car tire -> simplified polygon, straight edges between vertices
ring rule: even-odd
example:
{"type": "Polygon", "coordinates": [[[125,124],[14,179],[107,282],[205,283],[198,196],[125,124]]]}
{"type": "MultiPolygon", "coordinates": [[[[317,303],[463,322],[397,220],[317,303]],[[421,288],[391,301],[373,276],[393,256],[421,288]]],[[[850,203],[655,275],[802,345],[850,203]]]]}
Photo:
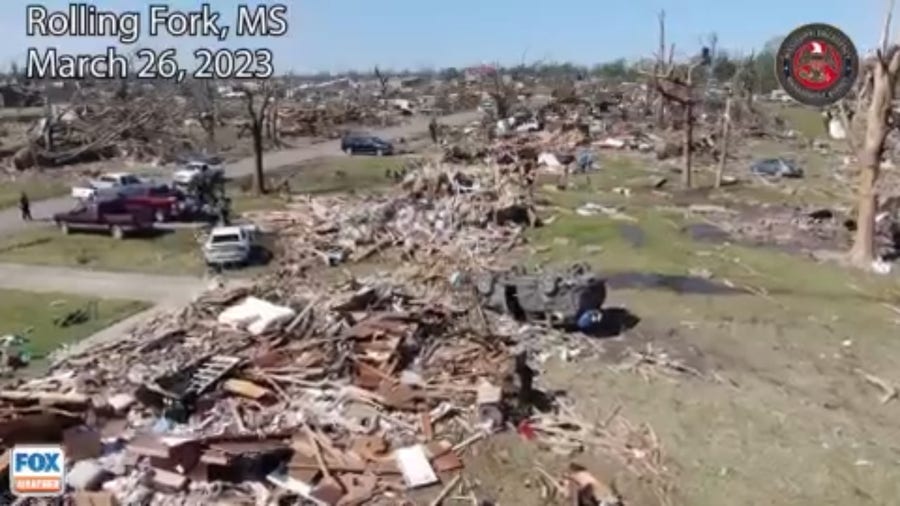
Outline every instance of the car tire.
{"type": "Polygon", "coordinates": [[[384,156],[384,153],[382,149],[378,149],[375,151],[375,155],[378,157],[380,157],[384,156]]]}
{"type": "Polygon", "coordinates": [[[64,223],[59,223],[59,227],[63,235],[69,235],[70,231],[68,224],[64,223]]]}
{"type": "Polygon", "coordinates": [[[353,148],[348,146],[344,151],[348,156],[353,156],[354,154],[353,148]]]}
{"type": "Polygon", "coordinates": [[[113,238],[120,240],[124,238],[124,230],[119,226],[114,225],[110,229],[113,238]]]}
{"type": "Polygon", "coordinates": [[[167,213],[161,210],[157,210],[154,214],[154,221],[157,223],[163,223],[169,220],[168,219],[167,213]]]}

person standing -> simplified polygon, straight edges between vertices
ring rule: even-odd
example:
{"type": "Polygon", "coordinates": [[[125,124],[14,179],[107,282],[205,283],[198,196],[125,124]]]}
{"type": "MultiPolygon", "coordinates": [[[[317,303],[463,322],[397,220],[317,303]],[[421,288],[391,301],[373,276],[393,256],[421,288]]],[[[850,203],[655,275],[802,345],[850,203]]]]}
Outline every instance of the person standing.
{"type": "Polygon", "coordinates": [[[25,192],[22,192],[20,196],[19,203],[22,219],[25,221],[31,221],[32,217],[30,207],[30,202],[25,192]]]}

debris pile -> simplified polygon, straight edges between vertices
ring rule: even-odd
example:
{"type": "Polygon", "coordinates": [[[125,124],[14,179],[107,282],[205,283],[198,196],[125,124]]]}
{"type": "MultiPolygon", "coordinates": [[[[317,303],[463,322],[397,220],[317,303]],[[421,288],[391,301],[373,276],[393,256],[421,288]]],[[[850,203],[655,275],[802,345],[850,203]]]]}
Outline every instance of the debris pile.
{"type": "MultiPolygon", "coordinates": [[[[494,171],[431,167],[407,174],[395,197],[313,198],[257,217],[261,226],[278,230],[285,253],[279,271],[259,278],[250,286],[212,290],[176,314],[160,316],[125,338],[77,355],[58,356],[44,378],[14,382],[1,391],[0,437],[6,448],[26,442],[62,442],[68,459],[67,484],[74,493],[100,495],[113,504],[205,504],[212,500],[275,505],[287,498],[302,498],[315,504],[399,504],[411,494],[438,495],[438,501],[459,486],[468,448],[495,432],[514,427],[521,437],[568,456],[593,447],[619,458],[627,469],[656,476],[663,470],[653,432],[631,425],[614,411],[601,425],[579,419],[565,402],[541,390],[538,365],[550,349],[566,350],[564,360],[591,352],[584,336],[572,331],[603,317],[604,282],[582,268],[539,277],[519,271],[499,272],[498,254],[519,238],[523,222],[498,218],[518,191],[512,182],[493,184],[494,171]],[[371,249],[400,254],[401,265],[388,273],[340,282],[317,276],[304,266],[323,257],[330,263],[365,259],[371,249]]],[[[580,468],[573,470],[567,495],[610,499],[605,485],[580,468]]]]}
{"type": "Polygon", "coordinates": [[[47,167],[94,161],[119,156],[142,160],[155,159],[171,155],[178,150],[189,149],[193,147],[181,127],[186,114],[173,114],[171,102],[175,97],[162,98],[155,93],[134,97],[130,100],[104,100],[97,97],[76,97],[72,105],[40,120],[31,130],[25,143],[16,150],[12,157],[12,164],[21,171],[36,166],[47,167]]]}
{"type": "MultiPolygon", "coordinates": [[[[712,239],[725,242],[729,237],[754,245],[773,245],[793,251],[812,253],[827,251],[843,251],[850,247],[853,233],[856,229],[855,212],[848,208],[805,208],[793,206],[764,204],[764,205],[743,206],[739,209],[730,209],[714,206],[691,206],[691,212],[696,215],[701,207],[704,223],[690,227],[693,235],[702,235],[701,240],[712,239]]],[[[892,200],[888,200],[879,207],[879,213],[876,217],[875,240],[877,257],[891,262],[900,255],[900,218],[892,200]]]]}
{"type": "Polygon", "coordinates": [[[641,447],[644,457],[636,457],[640,430],[608,421],[604,428],[542,405],[534,370],[517,344],[519,327],[504,316],[491,315],[416,278],[397,280],[379,276],[330,288],[273,275],[249,287],[210,292],[176,315],[162,317],[121,341],[56,361],[46,377],[13,385],[0,392],[4,407],[0,430],[4,444],[61,441],[69,461],[68,485],[78,493],[102,494],[120,504],[140,504],[155,495],[160,504],[199,504],[206,499],[255,500],[257,504],[273,504],[281,496],[302,497],[316,504],[361,504],[377,499],[396,505],[411,490],[444,482],[440,489],[455,485],[467,447],[512,423],[524,436],[572,451],[591,443],[620,450],[625,461],[646,460],[642,465],[655,466],[656,450],[641,447]]]}
{"type": "Polygon", "coordinates": [[[250,213],[251,218],[264,229],[277,233],[282,238],[283,254],[291,260],[287,263],[293,270],[323,263],[333,266],[348,261],[363,261],[378,253],[395,252],[403,262],[416,260],[430,264],[438,257],[445,262],[434,266],[452,269],[454,265],[489,261],[496,253],[509,250],[520,243],[523,227],[539,224],[533,204],[528,200],[527,185],[520,184],[514,175],[503,178],[497,170],[487,167],[470,167],[436,166],[406,173],[397,192],[359,197],[324,197],[308,198],[290,203],[287,210],[250,213]]]}
{"type": "MultiPolygon", "coordinates": [[[[648,93],[645,85],[625,83],[620,85],[578,89],[575,94],[560,94],[539,100],[534,96],[521,95],[514,105],[510,106],[505,117],[499,117],[496,108],[487,110],[480,127],[445,128],[442,134],[445,161],[455,163],[475,163],[490,161],[502,164],[535,163],[552,171],[566,170],[586,151],[612,150],[654,153],[658,160],[669,160],[683,155],[685,130],[682,111],[677,110],[677,104],[666,104],[673,109],[661,119],[647,101],[648,93]]],[[[710,96],[699,102],[694,114],[692,141],[692,152],[695,159],[705,163],[712,163],[719,159],[721,144],[721,117],[726,102],[721,97],[710,96]]],[[[730,112],[732,135],[743,137],[784,137],[785,125],[755,109],[733,104],[730,112]]]]}
{"type": "Polygon", "coordinates": [[[356,101],[346,100],[332,100],[325,102],[318,102],[311,104],[293,102],[280,104],[278,112],[279,124],[279,134],[285,137],[296,137],[301,136],[327,138],[339,138],[347,125],[387,127],[397,125],[402,119],[402,114],[375,104],[367,104],[356,101]]]}

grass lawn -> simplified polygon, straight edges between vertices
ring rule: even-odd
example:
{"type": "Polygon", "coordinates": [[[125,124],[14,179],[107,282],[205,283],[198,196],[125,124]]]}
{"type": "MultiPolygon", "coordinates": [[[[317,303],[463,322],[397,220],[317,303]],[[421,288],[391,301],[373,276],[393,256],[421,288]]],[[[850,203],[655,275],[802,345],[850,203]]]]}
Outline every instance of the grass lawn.
{"type": "Polygon", "coordinates": [[[55,197],[67,194],[68,190],[68,186],[62,181],[56,180],[49,178],[31,177],[23,178],[15,180],[3,180],[0,184],[0,210],[18,205],[20,194],[24,191],[32,202],[48,198],[55,197]]]}
{"type": "Polygon", "coordinates": [[[377,157],[357,156],[351,157],[339,156],[318,159],[293,166],[282,167],[269,176],[269,194],[257,197],[252,188],[252,178],[242,178],[231,183],[229,188],[235,212],[239,213],[253,210],[278,209],[284,206],[283,191],[278,189],[287,189],[294,194],[316,194],[339,193],[380,189],[392,185],[393,181],[385,176],[386,171],[402,169],[410,158],[400,156],[390,157],[377,157]]]}
{"type": "Polygon", "coordinates": [[[782,117],[787,123],[790,128],[795,130],[804,136],[810,139],[817,138],[827,138],[828,134],[825,127],[820,111],[816,108],[797,104],[766,104],[762,107],[782,117]]]}
{"type": "Polygon", "coordinates": [[[389,157],[347,156],[324,159],[310,162],[299,167],[282,169],[282,181],[286,175],[291,192],[310,194],[348,192],[382,188],[390,185],[394,182],[385,176],[385,171],[402,169],[410,159],[398,156],[389,157]]]}
{"type": "Polygon", "coordinates": [[[42,228],[25,231],[8,237],[0,238],[0,261],[14,263],[66,266],[84,269],[142,272],[155,274],[198,275],[204,271],[200,248],[193,230],[179,230],[154,237],[117,240],[107,235],[86,233],[64,235],[54,228],[42,228]]]}
{"type": "Polygon", "coordinates": [[[232,199],[232,212],[236,215],[251,211],[268,210],[276,210],[284,208],[286,203],[280,195],[274,194],[257,195],[251,190],[245,190],[235,183],[229,191],[232,199]]]}
{"type": "Polygon", "coordinates": [[[30,339],[30,349],[36,358],[41,358],[61,344],[76,342],[134,314],[149,308],[149,304],[136,301],[100,299],[65,294],[47,293],[37,293],[24,291],[0,289],[0,300],[4,300],[0,307],[0,335],[13,334],[24,335],[30,339]],[[55,325],[54,320],[79,309],[84,309],[91,316],[86,322],[65,327],[55,325]]]}
{"type": "MultiPolygon", "coordinates": [[[[686,222],[682,214],[667,210],[672,200],[644,193],[625,198],[610,192],[610,183],[627,180],[652,169],[621,165],[616,173],[594,178],[592,186],[583,181],[575,191],[545,193],[545,198],[557,205],[550,225],[530,231],[534,253],[525,258],[532,264],[566,264],[585,260],[601,272],[633,271],[678,275],[702,274],[712,282],[747,289],[747,293],[720,295],[677,293],[669,287],[611,289],[609,306],[624,306],[642,320],[636,329],[609,343],[597,342],[598,348],[627,346],[640,351],[646,344],[710,373],[706,378],[649,376],[614,370],[603,358],[573,365],[552,359],[543,375],[546,384],[565,388],[585,420],[604,419],[615,405],[634,423],[648,423],[659,438],[676,488],[673,503],[700,506],[776,504],[893,504],[900,495],[900,482],[896,479],[900,442],[900,402],[880,403],[882,392],[862,379],[861,370],[900,385],[900,341],[896,339],[900,301],[900,282],[896,276],[880,276],[849,270],[772,249],[697,242],[681,231],[686,222]],[[573,211],[585,201],[617,206],[635,221],[618,220],[603,216],[580,216],[573,211]],[[628,227],[640,229],[643,238],[636,244],[628,227]]],[[[728,199],[750,192],[758,200],[793,202],[786,193],[734,188],[728,199]]],[[[628,473],[618,469],[617,482],[629,483],[628,473]]],[[[632,497],[643,487],[633,483],[632,497]]]]}

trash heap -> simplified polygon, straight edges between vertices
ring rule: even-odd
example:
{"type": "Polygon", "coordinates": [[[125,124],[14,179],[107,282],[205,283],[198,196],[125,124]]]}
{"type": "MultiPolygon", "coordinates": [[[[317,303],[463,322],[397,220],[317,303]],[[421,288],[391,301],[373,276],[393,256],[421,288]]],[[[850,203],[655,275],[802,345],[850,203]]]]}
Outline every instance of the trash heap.
{"type": "Polygon", "coordinates": [[[339,138],[348,125],[355,125],[359,128],[366,127],[385,127],[399,125],[404,120],[400,112],[389,109],[377,103],[346,99],[331,99],[300,102],[284,102],[279,105],[278,115],[279,119],[279,134],[285,137],[305,136],[327,138],[339,138]]]}
{"type": "MultiPolygon", "coordinates": [[[[567,361],[596,349],[567,326],[601,318],[605,291],[602,281],[579,269],[540,281],[517,271],[504,276],[497,259],[523,226],[475,216],[489,209],[506,209],[501,185],[488,185],[488,176],[447,169],[408,174],[396,196],[352,199],[314,198],[260,217],[260,225],[279,230],[284,254],[280,268],[247,286],[213,289],[176,314],[161,315],[118,341],[54,360],[45,377],[6,385],[0,392],[0,438],[7,450],[15,444],[61,442],[67,455],[67,485],[78,504],[320,504],[438,504],[451,493],[479,495],[461,473],[472,447],[498,431],[509,430],[558,454],[571,455],[593,447],[620,460],[624,468],[640,476],[658,477],[664,473],[657,441],[650,428],[633,426],[613,409],[602,423],[581,420],[570,403],[543,391],[538,364],[554,349],[567,361]],[[347,263],[385,241],[381,254],[398,253],[401,261],[385,273],[338,281],[309,270],[322,253],[343,246],[347,263]]],[[[545,489],[584,504],[619,504],[616,494],[574,461],[563,477],[541,471],[545,489]]]]}
{"type": "Polygon", "coordinates": [[[614,423],[601,428],[573,418],[571,411],[539,406],[546,402],[521,340],[567,341],[564,333],[484,311],[473,298],[431,285],[420,277],[394,273],[332,286],[272,275],[249,287],[211,291],[177,314],[160,317],[124,339],[56,362],[45,377],[12,385],[0,392],[4,404],[0,432],[4,445],[61,441],[70,464],[66,480],[76,495],[113,504],[203,504],[211,500],[272,504],[286,496],[305,498],[315,504],[395,504],[424,487],[433,494],[457,485],[468,447],[497,431],[514,426],[523,437],[570,450],[592,443],[619,449],[640,465],[652,465],[655,449],[634,450],[635,435],[644,434],[623,421],[617,434],[614,423]],[[629,441],[614,447],[612,440],[629,441]]]}
{"type": "Polygon", "coordinates": [[[527,189],[513,177],[503,177],[497,169],[485,166],[463,167],[443,165],[428,167],[406,174],[395,192],[363,197],[317,197],[291,202],[284,211],[268,211],[249,214],[263,230],[276,233],[282,240],[282,255],[291,260],[284,265],[290,270],[303,269],[323,263],[333,266],[347,261],[360,262],[378,254],[402,261],[427,262],[447,276],[457,265],[489,264],[498,252],[506,251],[521,243],[524,227],[538,223],[536,210],[527,197],[527,189]],[[442,258],[446,262],[434,264],[435,258],[442,258]]]}

